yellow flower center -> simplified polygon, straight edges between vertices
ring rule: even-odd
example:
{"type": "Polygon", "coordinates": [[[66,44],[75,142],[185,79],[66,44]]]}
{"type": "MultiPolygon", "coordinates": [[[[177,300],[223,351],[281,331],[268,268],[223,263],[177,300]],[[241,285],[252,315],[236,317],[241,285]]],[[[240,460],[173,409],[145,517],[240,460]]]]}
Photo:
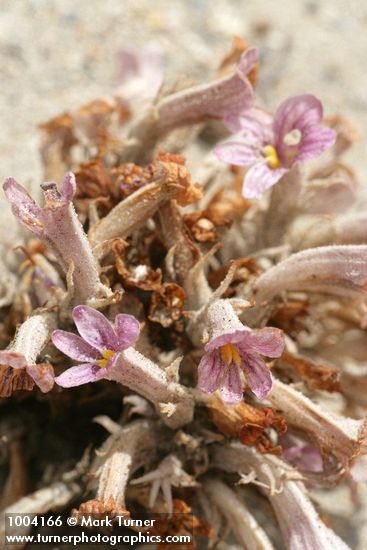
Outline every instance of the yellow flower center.
{"type": "Polygon", "coordinates": [[[271,169],[276,169],[281,167],[281,163],[276,150],[272,145],[266,145],[263,149],[263,153],[264,153],[267,164],[271,169]]]}
{"type": "Polygon", "coordinates": [[[103,359],[96,361],[97,365],[102,368],[105,368],[107,365],[110,359],[114,356],[116,352],[111,350],[104,350],[100,352],[103,357],[103,359]]]}
{"type": "Polygon", "coordinates": [[[241,365],[241,359],[237,349],[233,344],[229,343],[220,347],[220,351],[221,357],[223,362],[228,365],[232,363],[235,363],[239,368],[241,365]]]}

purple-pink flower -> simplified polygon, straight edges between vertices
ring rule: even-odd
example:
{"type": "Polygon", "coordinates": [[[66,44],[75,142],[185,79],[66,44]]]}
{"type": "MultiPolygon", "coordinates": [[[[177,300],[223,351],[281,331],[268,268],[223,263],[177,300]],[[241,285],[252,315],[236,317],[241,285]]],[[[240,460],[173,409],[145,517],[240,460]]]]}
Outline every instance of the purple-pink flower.
{"type": "Polygon", "coordinates": [[[91,307],[79,305],[73,309],[72,317],[80,335],[56,329],[52,334],[52,342],[58,349],[71,358],[82,363],[67,370],[55,379],[56,383],[63,387],[72,387],[99,380],[104,378],[117,359],[120,352],[125,350],[133,345],[139,336],[140,328],[139,322],[132,315],[118,314],[115,318],[114,328],[104,315],[91,307]]]}
{"type": "Polygon", "coordinates": [[[257,109],[253,109],[241,115],[226,117],[225,122],[230,131],[236,133],[232,138],[216,147],[215,152],[220,159],[231,164],[251,167],[247,172],[244,179],[243,194],[244,198],[257,198],[265,191],[276,183],[295,165],[316,157],[334,144],[336,137],[334,130],[321,125],[323,114],[322,104],[314,95],[306,94],[289,98],[280,105],[273,118],[257,109]]]}
{"type": "Polygon", "coordinates": [[[119,88],[117,94],[128,101],[145,100],[154,99],[158,92],[163,82],[164,74],[163,51],[158,43],[148,43],[138,54],[129,48],[122,48],[118,53],[119,88]]]}
{"type": "Polygon", "coordinates": [[[3,187],[8,200],[17,219],[29,230],[36,234],[50,249],[64,272],[72,274],[72,285],[68,288],[73,304],[88,303],[95,304],[111,297],[112,292],[100,282],[97,263],[86,235],[71,201],[76,193],[76,182],[73,173],[67,173],[64,178],[62,192],[59,192],[56,183],[46,183],[41,186],[46,204],[41,208],[27,192],[25,188],[10,177],[5,182],[3,187]]]}
{"type": "Polygon", "coordinates": [[[272,378],[269,370],[261,355],[273,358],[278,357],[282,354],[284,347],[282,332],[278,329],[269,327],[257,330],[253,330],[241,323],[231,305],[223,300],[219,300],[209,307],[208,316],[209,331],[211,335],[211,339],[205,347],[205,353],[200,362],[198,369],[198,387],[204,392],[210,394],[219,389],[224,403],[238,403],[242,400],[243,390],[243,384],[241,373],[245,375],[248,385],[257,398],[264,399],[272,388],[272,378]]]}
{"type": "Polygon", "coordinates": [[[323,469],[323,464],[322,457],[319,451],[315,446],[308,444],[303,444],[299,441],[295,441],[292,437],[286,435],[281,438],[280,442],[283,448],[283,456],[286,460],[299,469],[311,472],[321,472],[323,469]]]}
{"type": "Polygon", "coordinates": [[[3,186],[6,196],[11,204],[12,210],[17,219],[28,229],[41,237],[45,232],[45,227],[54,221],[52,218],[52,214],[55,209],[63,207],[71,202],[76,190],[75,176],[71,173],[67,173],[64,179],[63,188],[63,193],[60,194],[55,183],[46,183],[41,186],[43,190],[46,203],[46,207],[42,208],[36,203],[23,186],[18,183],[11,177],[7,178],[3,186]]]}

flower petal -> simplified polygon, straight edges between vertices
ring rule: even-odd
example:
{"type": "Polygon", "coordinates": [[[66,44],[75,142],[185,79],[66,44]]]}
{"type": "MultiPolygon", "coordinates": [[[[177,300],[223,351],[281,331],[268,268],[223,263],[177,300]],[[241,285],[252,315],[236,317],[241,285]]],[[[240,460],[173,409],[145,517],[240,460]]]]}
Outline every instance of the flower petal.
{"type": "Polygon", "coordinates": [[[119,350],[123,350],[131,346],[135,343],[139,336],[140,332],[140,324],[135,317],[125,314],[118,314],[115,319],[115,325],[118,338],[119,350]]]}
{"type": "Polygon", "coordinates": [[[245,139],[232,139],[217,146],[214,150],[214,152],[219,159],[230,164],[233,164],[241,166],[246,165],[250,165],[259,161],[260,156],[259,149],[261,145],[256,143],[252,144],[248,143],[245,139]]]}
{"type": "Polygon", "coordinates": [[[238,403],[242,401],[243,393],[243,388],[239,369],[236,365],[232,364],[227,368],[227,373],[220,391],[222,399],[225,403],[234,404],[238,403]]]}
{"type": "Polygon", "coordinates": [[[302,162],[316,157],[335,144],[336,136],[335,131],[327,127],[315,126],[307,131],[303,134],[299,149],[299,153],[294,161],[298,162],[302,162]]]}
{"type": "Polygon", "coordinates": [[[105,316],[98,311],[90,307],[81,305],[74,308],[73,313],[73,319],[82,338],[92,346],[101,351],[108,349],[115,351],[119,351],[118,343],[118,339],[111,325],[105,316]]]}
{"type": "Polygon", "coordinates": [[[242,361],[242,366],[251,390],[259,400],[264,399],[270,391],[272,387],[272,377],[269,369],[263,360],[259,357],[255,355],[247,353],[243,353],[242,350],[239,350],[242,361]]]}
{"type": "Polygon", "coordinates": [[[55,347],[71,358],[78,361],[93,361],[101,358],[100,352],[89,344],[78,335],[62,330],[54,330],[51,336],[52,341],[55,347]]]}
{"type": "Polygon", "coordinates": [[[48,364],[36,364],[32,365],[28,365],[25,370],[38,386],[43,393],[47,393],[53,388],[54,384],[54,371],[52,365],[48,364]]]}
{"type": "Polygon", "coordinates": [[[206,353],[202,358],[199,364],[198,369],[198,386],[203,392],[208,393],[212,393],[219,388],[222,376],[222,373],[224,366],[222,363],[219,353],[215,352],[213,353],[206,353]]]}
{"type": "Polygon", "coordinates": [[[225,332],[223,329],[223,333],[216,337],[211,339],[205,347],[205,352],[212,352],[220,347],[230,343],[231,344],[239,345],[246,340],[246,335],[251,333],[251,329],[250,329],[243,324],[243,328],[229,332],[225,332]]]}
{"type": "Polygon", "coordinates": [[[63,182],[63,197],[66,202],[71,202],[76,192],[76,184],[75,175],[71,172],[69,172],[65,174],[63,182]]]}
{"type": "Polygon", "coordinates": [[[95,365],[89,363],[85,363],[77,366],[72,367],[63,372],[62,374],[55,378],[55,382],[60,386],[65,388],[79,386],[90,382],[94,382],[99,380],[103,378],[106,372],[106,369],[102,369],[95,365]]]}
{"type": "Polygon", "coordinates": [[[12,211],[16,218],[28,229],[37,234],[42,234],[43,230],[42,224],[39,219],[41,209],[27,192],[24,187],[17,183],[14,178],[10,177],[6,179],[6,180],[3,186],[4,191],[11,205],[12,211]]]}
{"type": "Polygon", "coordinates": [[[269,188],[276,184],[288,170],[285,168],[271,169],[264,163],[258,162],[248,170],[245,176],[242,193],[244,198],[252,199],[257,198],[269,188]]]}
{"type": "Polygon", "coordinates": [[[0,353],[0,365],[8,365],[13,368],[17,369],[26,368],[27,364],[26,360],[23,354],[16,351],[8,350],[2,350],[0,353]]]}
{"type": "Polygon", "coordinates": [[[228,130],[233,134],[241,133],[241,135],[250,136],[254,139],[256,138],[259,143],[273,143],[273,132],[272,125],[273,119],[272,115],[261,109],[254,107],[239,114],[233,113],[225,117],[223,121],[228,130]]]}
{"type": "Polygon", "coordinates": [[[251,47],[246,49],[246,50],[241,56],[240,61],[238,66],[238,70],[242,73],[245,78],[254,67],[259,59],[259,52],[258,48],[251,47]]]}
{"type": "Polygon", "coordinates": [[[321,102],[314,96],[309,93],[289,98],[280,105],[275,114],[273,126],[277,144],[282,145],[285,135],[297,128],[303,133],[307,128],[314,126],[318,126],[321,122],[323,114],[323,110],[321,102]]]}
{"type": "Polygon", "coordinates": [[[238,345],[238,347],[243,348],[244,352],[251,351],[270,357],[279,357],[283,352],[285,343],[284,342],[283,334],[281,330],[276,328],[266,327],[266,328],[244,333],[242,341],[238,345]]]}

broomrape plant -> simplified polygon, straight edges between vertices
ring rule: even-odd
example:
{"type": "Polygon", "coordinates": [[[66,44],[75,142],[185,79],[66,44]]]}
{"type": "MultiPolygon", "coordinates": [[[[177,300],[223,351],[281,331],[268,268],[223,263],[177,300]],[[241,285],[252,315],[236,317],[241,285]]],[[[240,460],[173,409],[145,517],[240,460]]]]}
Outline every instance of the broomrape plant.
{"type": "MultiPolygon", "coordinates": [[[[44,206],[40,206],[12,176],[4,182],[4,192],[16,219],[25,227],[24,245],[19,251],[16,272],[1,271],[0,302],[1,341],[0,362],[0,393],[18,413],[21,430],[5,416],[7,474],[3,476],[3,510],[38,513],[71,508],[79,498],[73,515],[127,515],[143,509],[167,514],[167,522],[157,527],[159,533],[185,533],[194,525],[196,547],[206,539],[222,548],[328,550],[348,548],[341,525],[312,502],[316,490],[333,498],[336,484],[351,492],[357,508],[366,433],[367,234],[364,213],[357,210],[358,187],[354,173],[341,158],[355,136],[342,118],[324,119],[322,101],[309,93],[285,99],[274,114],[267,111],[255,93],[259,52],[238,40],[214,81],[167,94],[160,53],[146,49],[140,58],[127,49],[120,53],[121,84],[114,97],[89,103],[76,112],[62,115],[42,125],[41,153],[46,174],[54,174],[58,182],[43,183],[44,206]],[[43,476],[37,482],[38,492],[27,494],[26,483],[9,493],[9,485],[15,475],[36,479],[42,470],[58,472],[61,499],[43,476]],[[24,426],[44,425],[43,446],[31,445],[21,461],[24,426]],[[110,434],[103,444],[102,426],[110,434]]],[[[361,539],[354,548],[365,548],[361,539]]]]}

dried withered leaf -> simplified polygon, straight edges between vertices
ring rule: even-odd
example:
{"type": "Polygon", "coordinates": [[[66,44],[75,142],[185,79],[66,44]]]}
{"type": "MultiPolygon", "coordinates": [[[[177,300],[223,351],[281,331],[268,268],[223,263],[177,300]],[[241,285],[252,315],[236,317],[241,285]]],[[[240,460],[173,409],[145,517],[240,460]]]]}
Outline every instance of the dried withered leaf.
{"type": "Polygon", "coordinates": [[[115,184],[121,196],[124,198],[151,180],[151,175],[148,171],[133,163],[124,163],[110,170],[115,180],[115,184]]]}
{"type": "MultiPolygon", "coordinates": [[[[160,535],[164,540],[169,536],[178,536],[186,535],[191,537],[190,543],[186,545],[181,545],[182,550],[195,549],[198,547],[195,538],[197,536],[203,536],[209,538],[215,536],[212,528],[204,521],[196,517],[193,513],[191,507],[186,504],[184,500],[173,499],[173,513],[171,517],[158,517],[154,522],[154,526],[150,530],[151,534],[160,535]]],[[[171,544],[163,542],[157,544],[157,549],[162,550],[173,550],[178,544],[171,544]]]]}
{"type": "Polygon", "coordinates": [[[105,99],[97,99],[90,102],[80,108],[74,115],[74,122],[75,128],[81,136],[80,141],[87,141],[89,157],[93,156],[97,158],[102,158],[108,153],[117,154],[122,147],[122,143],[117,136],[119,126],[129,115],[128,111],[121,109],[121,105],[113,99],[107,98],[105,99]]]}
{"type": "Polygon", "coordinates": [[[186,167],[186,159],[181,155],[168,153],[164,151],[160,151],[153,162],[148,165],[146,169],[151,175],[151,179],[164,178],[166,185],[175,185],[178,187],[182,187],[182,193],[174,198],[182,207],[193,203],[199,200],[202,196],[202,192],[197,184],[192,183],[190,174],[186,167]]]}
{"type": "Polygon", "coordinates": [[[79,142],[74,132],[74,124],[72,114],[65,112],[39,125],[42,132],[41,153],[43,158],[48,148],[52,145],[57,144],[60,152],[61,158],[67,165],[70,163],[70,151],[73,146],[79,142]]]}
{"type": "MultiPolygon", "coordinates": [[[[0,397],[9,397],[13,392],[22,390],[29,391],[33,389],[35,384],[34,381],[24,368],[14,368],[8,365],[0,365],[0,397]]],[[[47,363],[40,363],[33,366],[37,369],[38,375],[40,378],[48,374],[53,374],[53,368],[51,364],[47,363]]]]}
{"type": "Polygon", "coordinates": [[[96,252],[99,246],[106,241],[117,238],[126,238],[139,228],[145,226],[148,219],[153,216],[164,203],[170,200],[176,200],[182,206],[196,202],[202,195],[200,189],[191,182],[191,178],[187,170],[183,165],[170,162],[166,163],[159,161],[154,164],[152,171],[152,182],[143,186],[118,203],[107,216],[101,219],[91,227],[87,235],[96,252]]]}
{"type": "Polygon", "coordinates": [[[111,178],[102,161],[98,159],[95,159],[88,162],[80,164],[79,168],[75,173],[77,184],[76,198],[96,198],[101,196],[108,197],[113,191],[113,187],[111,178]]]}
{"type": "Polygon", "coordinates": [[[232,265],[236,266],[236,268],[229,288],[223,296],[226,297],[230,297],[235,294],[234,288],[240,284],[247,282],[255,275],[259,272],[256,260],[250,257],[246,257],[230,262],[232,263],[222,266],[208,274],[208,281],[211,287],[215,289],[219,287],[219,286],[226,276],[232,265]]]}
{"type": "Polygon", "coordinates": [[[10,366],[6,365],[0,365],[0,397],[9,397],[13,392],[22,390],[31,391],[35,384],[33,380],[27,373],[25,369],[15,369],[10,366]]]}
{"type": "Polygon", "coordinates": [[[112,520],[118,516],[123,516],[127,518],[130,516],[129,511],[125,508],[121,506],[117,506],[114,498],[111,495],[105,503],[97,499],[92,499],[85,502],[80,505],[78,509],[73,509],[71,512],[71,516],[78,520],[76,521],[80,523],[83,517],[89,516],[93,518],[99,519],[107,517],[112,520]]]}
{"type": "Polygon", "coordinates": [[[162,274],[160,269],[152,269],[148,263],[148,258],[133,258],[129,257],[129,252],[135,256],[135,252],[139,257],[139,251],[134,246],[134,250],[125,242],[120,240],[113,243],[112,249],[115,256],[115,265],[118,273],[122,278],[124,285],[129,288],[136,288],[147,291],[159,291],[162,285],[162,274]],[[137,265],[132,265],[131,260],[136,260],[138,261],[137,265]]]}
{"type": "Polygon", "coordinates": [[[229,227],[231,224],[231,220],[227,217],[222,215],[214,208],[208,208],[201,211],[197,211],[189,213],[184,216],[184,221],[194,239],[199,242],[215,242],[219,237],[217,229],[223,227],[229,227]]]}
{"type": "Polygon", "coordinates": [[[340,381],[340,371],[327,365],[317,363],[309,358],[293,354],[287,351],[284,351],[281,362],[291,366],[307,385],[311,389],[319,389],[331,392],[341,392],[340,381]]]}
{"type": "Polygon", "coordinates": [[[160,269],[155,270],[145,264],[134,266],[125,267],[121,258],[116,260],[116,265],[118,272],[123,279],[124,284],[128,287],[141,289],[147,291],[158,291],[161,287],[162,274],[160,269]]]}
{"type": "Polygon", "coordinates": [[[351,145],[359,140],[360,137],[356,129],[348,119],[340,115],[334,115],[325,118],[325,122],[333,129],[336,131],[337,135],[336,143],[334,146],[337,155],[341,154],[345,151],[350,148],[351,145]]]}
{"type": "Polygon", "coordinates": [[[158,161],[167,162],[171,162],[182,165],[186,165],[186,159],[184,156],[177,154],[170,153],[166,151],[159,151],[155,160],[158,161]]]}
{"type": "Polygon", "coordinates": [[[78,126],[82,127],[86,134],[92,139],[101,137],[106,130],[110,121],[110,116],[113,112],[115,107],[112,101],[105,99],[95,99],[79,108],[75,116],[78,126]]]}
{"type": "Polygon", "coordinates": [[[239,405],[227,406],[219,397],[215,396],[204,404],[208,407],[211,419],[221,433],[227,437],[233,438],[237,438],[245,445],[250,446],[254,446],[262,453],[281,454],[283,448],[279,445],[273,447],[267,429],[274,428],[280,436],[285,433],[287,429],[287,425],[285,419],[280,415],[276,414],[270,406],[262,409],[258,409],[242,401],[239,405]]]}
{"type": "Polygon", "coordinates": [[[185,291],[179,285],[172,283],[165,283],[157,290],[153,292],[148,317],[151,321],[159,323],[164,327],[169,327],[176,321],[182,317],[186,296],[185,291]]]}
{"type": "Polygon", "coordinates": [[[185,206],[197,202],[202,196],[202,192],[197,184],[192,184],[191,177],[186,167],[181,162],[179,163],[170,161],[168,162],[159,161],[153,163],[154,166],[153,171],[153,179],[163,179],[165,186],[170,187],[176,186],[178,192],[175,198],[180,206],[185,206]]]}
{"type": "MultiPolygon", "coordinates": [[[[219,76],[223,76],[232,70],[234,65],[238,63],[242,55],[246,50],[250,48],[249,43],[238,36],[234,36],[233,41],[232,49],[223,59],[220,64],[219,69],[219,76]]],[[[247,74],[247,77],[253,87],[255,87],[258,79],[259,67],[259,61],[254,66],[252,70],[247,74]]]]}
{"type": "Polygon", "coordinates": [[[306,315],[308,310],[308,300],[300,300],[296,301],[288,301],[285,303],[276,304],[275,311],[271,316],[270,323],[281,329],[288,334],[291,335],[295,334],[304,328],[302,321],[306,315]]]}

